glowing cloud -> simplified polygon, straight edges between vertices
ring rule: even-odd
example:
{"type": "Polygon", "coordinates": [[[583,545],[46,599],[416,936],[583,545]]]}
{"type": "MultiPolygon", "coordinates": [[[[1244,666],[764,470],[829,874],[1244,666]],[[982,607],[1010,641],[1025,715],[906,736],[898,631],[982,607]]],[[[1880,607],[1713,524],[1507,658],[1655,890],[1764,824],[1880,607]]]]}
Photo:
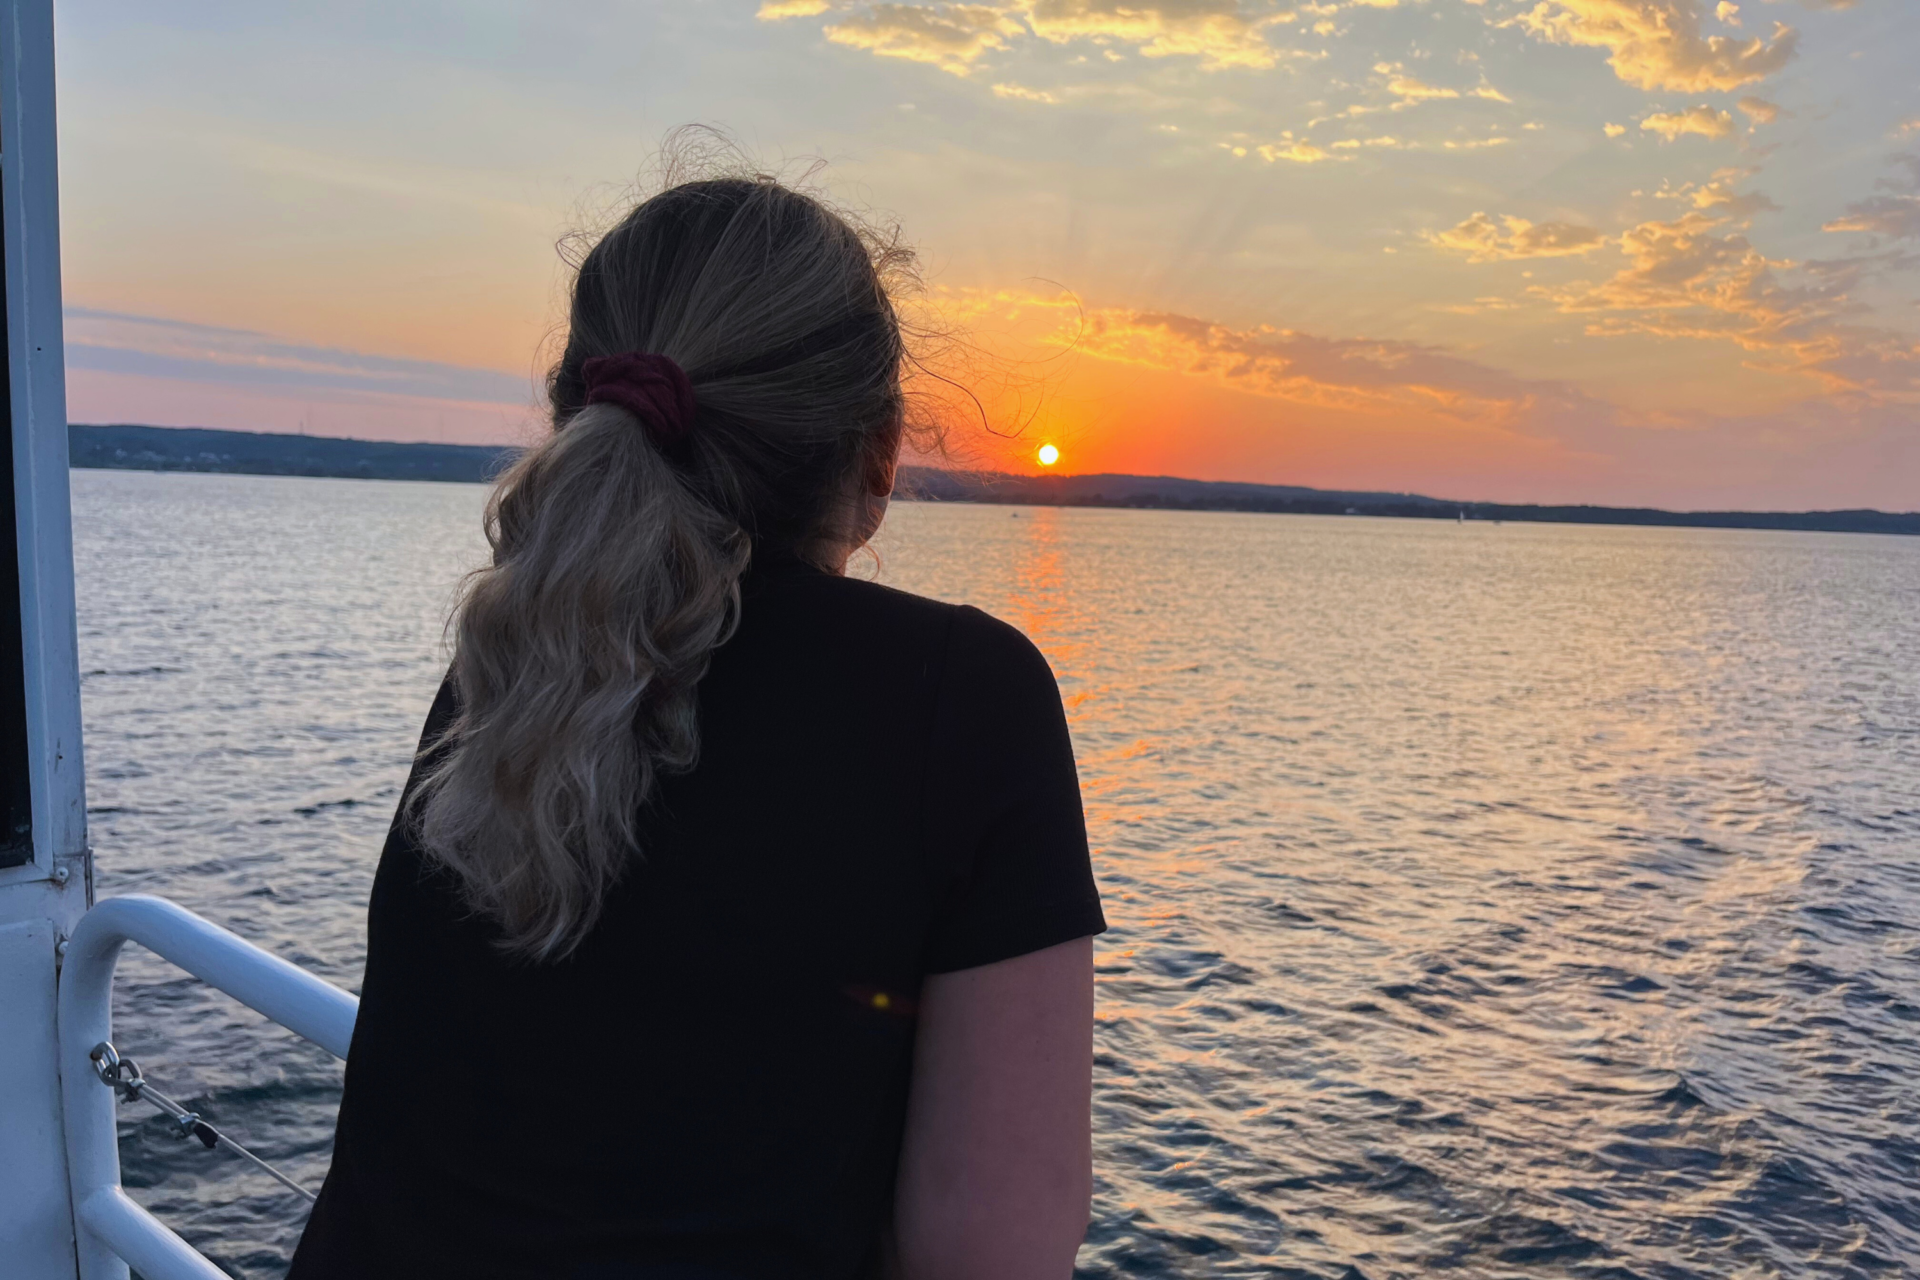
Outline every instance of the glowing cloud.
{"type": "Polygon", "coordinates": [[[1681,112],[1653,113],[1639,122],[1642,130],[1658,133],[1669,141],[1673,141],[1684,135],[1695,134],[1711,139],[1725,138],[1734,131],[1734,123],[1731,114],[1704,104],[1681,112]]]}
{"type": "Polygon", "coordinates": [[[1339,158],[1317,146],[1306,142],[1295,142],[1283,146],[1268,144],[1259,146],[1255,150],[1260,157],[1270,163],[1281,161],[1310,164],[1339,158]]]}
{"type": "MultiPolygon", "coordinates": [[[[1264,69],[1276,66],[1282,54],[1265,38],[1268,29],[1298,21],[1298,13],[1229,0],[1016,0],[998,5],[878,3],[862,7],[824,29],[830,40],[881,55],[928,63],[964,75],[982,54],[1034,38],[1059,46],[1079,41],[1129,46],[1146,58],[1193,56],[1207,71],[1233,67],[1264,69]]],[[[765,0],[757,16],[765,22],[828,12],[830,0],[765,0]]],[[[1121,56],[1106,48],[1109,60],[1121,56]]]]}
{"type": "Polygon", "coordinates": [[[1736,183],[1752,175],[1757,171],[1748,169],[1723,169],[1716,172],[1709,181],[1696,187],[1684,188],[1683,192],[1696,210],[1715,212],[1734,219],[1748,218],[1757,213],[1778,211],[1779,207],[1771,198],[1760,192],[1740,193],[1733,190],[1736,183]]]}
{"type": "Polygon", "coordinates": [[[1263,34],[1268,28],[1297,20],[1291,10],[1253,14],[1237,0],[1082,0],[1031,0],[1022,10],[1034,34],[1059,44],[1081,39],[1113,40],[1134,46],[1144,57],[1196,56],[1207,69],[1234,67],[1271,68],[1278,56],[1263,34]]]}
{"type": "Polygon", "coordinates": [[[832,7],[828,0],[764,0],[756,13],[756,18],[761,21],[777,21],[796,18],[816,16],[826,12],[832,7]]]}
{"type": "Polygon", "coordinates": [[[1797,267],[1795,263],[1767,258],[1742,235],[1723,232],[1727,220],[1695,212],[1673,221],[1644,222],[1618,239],[1629,265],[1602,283],[1583,282],[1562,290],[1535,289],[1566,313],[1594,315],[1586,331],[1596,337],[1631,334],[1724,341],[1773,359],[1764,368],[1818,379],[1831,391],[1886,402],[1889,396],[1903,403],[1920,393],[1920,343],[1899,333],[1846,324],[1841,319],[1856,310],[1850,292],[1866,266],[1861,261],[1804,265],[1799,284],[1784,284],[1775,273],[1797,267]]]}
{"type": "Polygon", "coordinates": [[[1471,262],[1486,262],[1583,255],[1601,247],[1608,241],[1597,229],[1566,223],[1553,222],[1538,224],[1511,215],[1497,220],[1478,210],[1453,228],[1426,234],[1425,239],[1442,249],[1465,254],[1471,262]]]}
{"type": "Polygon", "coordinates": [[[1757,125],[1774,123],[1784,112],[1777,104],[1758,97],[1748,96],[1740,99],[1736,104],[1739,110],[1746,115],[1757,125]]]}
{"type": "Polygon", "coordinates": [[[1489,410],[1502,411],[1534,398],[1547,384],[1528,381],[1425,344],[1397,340],[1331,338],[1265,324],[1243,329],[1184,314],[1109,306],[1087,306],[1065,295],[1043,295],[1020,290],[947,292],[940,300],[943,314],[978,325],[985,317],[1038,321],[1042,344],[1105,360],[1202,377],[1247,393],[1320,405],[1381,409],[1412,405],[1470,416],[1489,410]]]}
{"type": "Polygon", "coordinates": [[[1432,85],[1406,73],[1403,63],[1382,61],[1375,64],[1373,69],[1376,74],[1387,77],[1386,89],[1399,100],[1392,105],[1396,111],[1428,101],[1457,99],[1466,96],[1510,104],[1512,100],[1483,77],[1480,84],[1464,92],[1452,88],[1432,85]]]}
{"type": "Polygon", "coordinates": [[[986,6],[961,4],[934,6],[880,3],[824,28],[828,40],[875,54],[931,64],[956,75],[966,75],[974,61],[987,51],[1005,47],[1006,38],[1020,29],[1003,11],[986,6]]]}
{"type": "Polygon", "coordinates": [[[1770,40],[1701,35],[1701,16],[1695,0],[1543,0],[1511,21],[1541,39],[1556,43],[1607,49],[1614,73],[1623,81],[1646,90],[1727,91],[1761,80],[1784,66],[1796,53],[1797,33],[1777,23],[1770,40]]]}
{"type": "Polygon", "coordinates": [[[1088,311],[1075,333],[1076,350],[1099,359],[1169,371],[1204,379],[1243,393],[1380,420],[1436,417],[1461,424],[1552,437],[1580,431],[1598,419],[1613,419],[1614,410],[1562,385],[1519,378],[1432,346],[1404,341],[1331,338],[1264,325],[1244,330],[1176,313],[1107,308],[1088,311]]]}
{"type": "Polygon", "coordinates": [[[992,86],[992,91],[997,97],[1027,101],[1044,104],[1056,104],[1058,100],[1056,96],[1048,92],[1010,83],[997,83],[992,86]]]}
{"type": "Polygon", "coordinates": [[[1413,101],[1444,99],[1456,99],[1461,95],[1455,89],[1433,86],[1403,73],[1397,64],[1380,63],[1374,68],[1377,73],[1389,76],[1387,87],[1390,92],[1402,99],[1413,101]]]}
{"type": "Polygon", "coordinates": [[[1881,235],[1893,238],[1920,238],[1920,195],[1892,195],[1875,197],[1850,205],[1843,216],[1824,224],[1823,229],[1828,232],[1848,232],[1881,235]]]}
{"type": "Polygon", "coordinates": [[[1637,312],[1653,318],[1628,327],[1671,335],[1738,337],[1743,333],[1776,329],[1788,303],[1770,272],[1783,264],[1767,259],[1742,236],[1718,234],[1726,219],[1691,212],[1676,220],[1644,222],[1624,233],[1617,242],[1631,264],[1600,285],[1583,284],[1552,295],[1563,311],[1576,312],[1637,312]],[[1674,318],[1694,314],[1683,323],[1674,318]]]}

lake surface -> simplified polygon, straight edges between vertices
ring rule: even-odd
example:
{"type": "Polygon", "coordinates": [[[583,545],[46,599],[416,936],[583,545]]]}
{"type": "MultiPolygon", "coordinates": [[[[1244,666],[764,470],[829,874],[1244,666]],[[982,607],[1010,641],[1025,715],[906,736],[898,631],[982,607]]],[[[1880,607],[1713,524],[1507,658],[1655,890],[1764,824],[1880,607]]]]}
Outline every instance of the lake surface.
{"type": "MultiPolygon", "coordinates": [[[[1107,1277],[1896,1277],[1920,1267],[1920,538],[910,504],[890,516],[875,573],[901,587],[983,608],[1027,630],[1054,663],[1069,708],[1110,930],[1098,943],[1097,1208],[1079,1274],[1107,1277]]],[[[90,799],[100,894],[160,892],[340,984],[357,986],[373,866],[443,661],[439,627],[458,574],[478,561],[481,490],[470,486],[82,471],[73,473],[90,799]]],[[[157,1083],[311,1186],[324,1176],[340,1075],[331,1059],[133,948],[122,964],[115,1037],[157,1083]]],[[[280,1276],[305,1204],[230,1156],[174,1140],[150,1109],[123,1106],[122,1150],[133,1195],[240,1277],[280,1276]]]]}

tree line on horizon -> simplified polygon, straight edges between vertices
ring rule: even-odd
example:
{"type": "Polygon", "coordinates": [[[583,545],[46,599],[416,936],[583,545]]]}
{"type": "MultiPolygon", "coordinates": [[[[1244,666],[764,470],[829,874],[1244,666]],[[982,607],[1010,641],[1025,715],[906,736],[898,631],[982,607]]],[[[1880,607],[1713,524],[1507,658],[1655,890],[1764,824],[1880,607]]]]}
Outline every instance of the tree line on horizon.
{"type": "MultiPolygon", "coordinates": [[[[1320,490],[1306,487],[1113,474],[1031,476],[910,466],[900,468],[900,495],[913,500],[1048,506],[1073,506],[1434,519],[1760,529],[1920,535],[1920,513],[1888,513],[1870,509],[1811,512],[1677,512],[1651,508],[1463,502],[1407,493],[1320,490]]],[[[476,483],[488,482],[518,454],[517,447],[371,441],[346,438],[125,424],[69,426],[70,460],[72,467],[264,475],[476,483]]]]}

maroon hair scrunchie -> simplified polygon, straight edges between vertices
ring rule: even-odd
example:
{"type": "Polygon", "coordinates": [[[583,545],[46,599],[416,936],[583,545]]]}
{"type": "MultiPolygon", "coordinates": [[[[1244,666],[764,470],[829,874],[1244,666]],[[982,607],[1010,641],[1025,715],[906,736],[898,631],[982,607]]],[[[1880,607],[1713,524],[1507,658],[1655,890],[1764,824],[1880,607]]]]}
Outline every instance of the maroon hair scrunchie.
{"type": "Polygon", "coordinates": [[[692,431],[695,408],[693,388],[684,370],[674,360],[661,355],[634,352],[588,359],[583,362],[580,370],[586,387],[585,404],[614,404],[637,417],[661,449],[672,449],[683,443],[692,431]]]}

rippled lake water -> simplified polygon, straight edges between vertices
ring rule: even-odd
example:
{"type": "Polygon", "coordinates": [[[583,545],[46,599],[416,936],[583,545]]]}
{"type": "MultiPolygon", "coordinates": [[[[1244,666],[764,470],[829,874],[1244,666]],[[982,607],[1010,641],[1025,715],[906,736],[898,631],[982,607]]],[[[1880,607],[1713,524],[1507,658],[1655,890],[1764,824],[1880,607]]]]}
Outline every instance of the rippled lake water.
{"type": "MultiPolygon", "coordinates": [[[[1096,1216],[1079,1264],[1082,1277],[1897,1277],[1920,1264],[1920,539],[1160,512],[902,505],[887,522],[878,574],[898,586],[980,606],[1026,629],[1055,665],[1070,711],[1110,930],[1099,946],[1096,1216]]],[[[100,893],[163,893],[340,984],[358,984],[366,893],[417,730],[440,674],[439,623],[457,575],[479,555],[477,487],[81,471],[74,482],[90,800],[100,893]]],[[[116,1037],[158,1083],[312,1186],[324,1175],[340,1070],[322,1054],[131,948],[116,1001],[116,1037]]],[[[305,1204],[232,1158],[171,1139],[156,1114],[123,1106],[122,1150],[133,1194],[238,1276],[278,1277],[298,1233],[305,1204]]]]}

